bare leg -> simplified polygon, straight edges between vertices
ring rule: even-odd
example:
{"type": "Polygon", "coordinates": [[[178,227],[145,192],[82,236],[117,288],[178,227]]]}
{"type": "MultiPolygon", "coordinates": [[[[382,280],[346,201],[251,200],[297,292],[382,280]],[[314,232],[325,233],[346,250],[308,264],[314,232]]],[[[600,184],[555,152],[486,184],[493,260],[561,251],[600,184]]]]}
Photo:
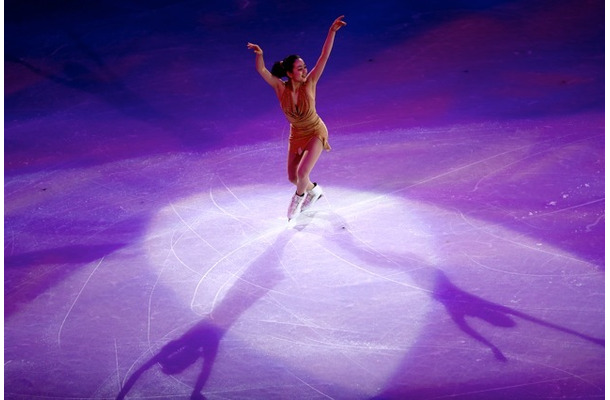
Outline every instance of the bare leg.
{"type": "Polygon", "coordinates": [[[288,152],[287,168],[288,178],[290,182],[297,186],[298,179],[297,178],[297,170],[303,154],[299,155],[294,153],[288,152]]]}
{"type": "Polygon", "coordinates": [[[318,160],[322,152],[323,148],[322,142],[318,139],[314,137],[309,143],[307,147],[303,153],[296,169],[296,178],[297,194],[303,194],[306,190],[311,190],[314,186],[309,177],[310,174],[318,160]]]}

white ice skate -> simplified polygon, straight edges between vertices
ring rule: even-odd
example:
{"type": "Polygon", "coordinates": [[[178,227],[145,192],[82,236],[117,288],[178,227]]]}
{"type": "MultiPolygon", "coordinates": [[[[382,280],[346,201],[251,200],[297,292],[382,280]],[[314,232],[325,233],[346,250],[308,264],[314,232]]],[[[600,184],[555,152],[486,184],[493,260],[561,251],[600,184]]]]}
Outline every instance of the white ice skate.
{"type": "Polygon", "coordinates": [[[311,190],[307,191],[307,193],[303,202],[301,209],[301,211],[306,211],[312,207],[323,195],[323,193],[322,189],[318,184],[314,182],[314,186],[311,190]]]}
{"type": "Polygon", "coordinates": [[[302,209],[302,206],[306,197],[304,194],[300,196],[295,193],[292,198],[288,209],[287,216],[289,221],[291,220],[300,214],[302,209]]]}

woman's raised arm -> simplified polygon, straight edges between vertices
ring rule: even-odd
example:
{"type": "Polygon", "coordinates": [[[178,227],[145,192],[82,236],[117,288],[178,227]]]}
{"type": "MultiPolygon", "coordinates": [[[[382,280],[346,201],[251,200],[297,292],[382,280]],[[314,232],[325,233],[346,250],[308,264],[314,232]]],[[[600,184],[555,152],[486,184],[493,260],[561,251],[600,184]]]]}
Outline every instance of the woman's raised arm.
{"type": "Polygon", "coordinates": [[[333,47],[335,35],[338,30],[348,24],[343,20],[344,16],[342,15],[335,20],[332,24],[330,28],[323,46],[322,52],[313,69],[309,72],[308,80],[315,82],[319,79],[324,69],[329,57],[333,47]]]}
{"type": "Polygon", "coordinates": [[[283,82],[278,78],[272,75],[271,73],[265,66],[262,49],[258,45],[251,43],[247,44],[248,49],[253,50],[256,56],[255,61],[255,67],[258,73],[262,76],[265,81],[275,89],[276,93],[279,93],[280,88],[283,87],[283,82]]]}

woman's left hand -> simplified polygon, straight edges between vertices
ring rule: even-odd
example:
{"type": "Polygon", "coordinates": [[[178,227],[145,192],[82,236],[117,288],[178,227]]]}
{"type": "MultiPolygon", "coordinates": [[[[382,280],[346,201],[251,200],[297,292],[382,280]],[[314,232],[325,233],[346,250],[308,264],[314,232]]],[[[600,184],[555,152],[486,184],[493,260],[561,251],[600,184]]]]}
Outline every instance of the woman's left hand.
{"type": "Polygon", "coordinates": [[[335,32],[339,30],[342,27],[347,25],[347,23],[343,21],[344,15],[343,15],[339,17],[333,22],[333,23],[330,28],[331,31],[335,32]]]}

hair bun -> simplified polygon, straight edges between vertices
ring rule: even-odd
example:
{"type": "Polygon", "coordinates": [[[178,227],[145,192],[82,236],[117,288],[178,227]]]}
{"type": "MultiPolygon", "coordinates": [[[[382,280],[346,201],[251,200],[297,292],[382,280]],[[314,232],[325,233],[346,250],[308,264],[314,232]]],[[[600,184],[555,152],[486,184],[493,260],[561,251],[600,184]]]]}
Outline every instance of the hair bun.
{"type": "Polygon", "coordinates": [[[281,79],[282,78],[286,77],[286,72],[284,68],[283,63],[282,61],[276,61],[273,65],[271,71],[270,71],[272,75],[281,79]]]}

